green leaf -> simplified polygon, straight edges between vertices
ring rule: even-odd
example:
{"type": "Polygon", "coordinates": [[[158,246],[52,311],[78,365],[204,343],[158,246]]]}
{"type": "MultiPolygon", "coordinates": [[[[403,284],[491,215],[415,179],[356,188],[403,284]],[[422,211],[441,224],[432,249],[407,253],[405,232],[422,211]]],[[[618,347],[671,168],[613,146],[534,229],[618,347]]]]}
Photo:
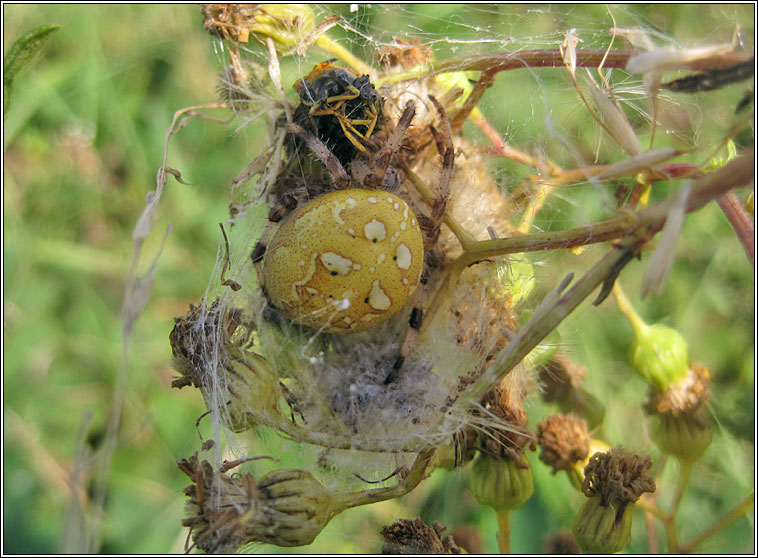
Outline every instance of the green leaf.
{"type": "Polygon", "coordinates": [[[4,114],[8,110],[10,103],[12,82],[14,77],[24,66],[28,64],[33,57],[42,47],[54,32],[60,28],[60,25],[54,24],[49,24],[36,27],[20,38],[14,43],[4,57],[4,76],[3,80],[4,90],[4,114]]]}

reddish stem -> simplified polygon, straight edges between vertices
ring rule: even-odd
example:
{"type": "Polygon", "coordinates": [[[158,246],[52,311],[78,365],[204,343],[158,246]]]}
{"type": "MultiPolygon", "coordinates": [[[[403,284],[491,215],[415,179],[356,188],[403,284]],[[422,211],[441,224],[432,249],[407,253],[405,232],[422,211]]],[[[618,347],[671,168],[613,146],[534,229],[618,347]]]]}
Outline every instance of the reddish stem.
{"type": "Polygon", "coordinates": [[[751,217],[738,197],[733,192],[729,192],[717,198],[717,202],[730,222],[743,246],[750,261],[754,266],[754,234],[755,236],[754,224],[751,217]]]}

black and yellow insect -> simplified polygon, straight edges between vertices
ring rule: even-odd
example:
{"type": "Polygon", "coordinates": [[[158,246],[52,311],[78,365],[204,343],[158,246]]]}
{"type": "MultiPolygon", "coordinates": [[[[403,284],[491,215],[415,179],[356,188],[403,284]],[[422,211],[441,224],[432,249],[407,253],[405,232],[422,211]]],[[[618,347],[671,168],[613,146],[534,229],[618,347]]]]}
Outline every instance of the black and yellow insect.
{"type": "Polygon", "coordinates": [[[327,145],[343,165],[349,163],[357,153],[366,151],[364,143],[369,140],[382,121],[382,111],[384,100],[377,92],[368,75],[358,76],[349,69],[335,66],[331,60],[319,64],[309,73],[294,84],[294,88],[302,101],[295,113],[295,121],[312,133],[327,145]]]}

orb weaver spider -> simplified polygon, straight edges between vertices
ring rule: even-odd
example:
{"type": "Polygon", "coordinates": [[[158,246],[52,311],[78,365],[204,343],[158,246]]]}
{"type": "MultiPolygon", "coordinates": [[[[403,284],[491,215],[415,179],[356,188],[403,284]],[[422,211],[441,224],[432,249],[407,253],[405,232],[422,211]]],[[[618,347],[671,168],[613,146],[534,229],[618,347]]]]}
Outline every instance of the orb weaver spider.
{"type": "MultiPolygon", "coordinates": [[[[411,207],[414,203],[397,192],[404,179],[401,148],[415,114],[415,104],[409,101],[383,146],[369,156],[355,157],[346,168],[324,141],[296,122],[286,123],[286,130],[301,140],[327,171],[329,183],[308,182],[286,193],[272,207],[264,230],[251,256],[267,301],[292,321],[329,334],[356,333],[370,329],[392,317],[412,299],[408,330],[393,368],[387,375],[385,383],[389,383],[403,364],[412,347],[423,318],[423,286],[428,259],[435,247],[446,208],[454,155],[450,126],[443,108],[434,97],[429,97],[438,110],[443,126],[443,133],[433,132],[442,161],[436,196],[427,209],[428,215],[411,207]]],[[[345,103],[363,93],[352,85],[349,95],[327,97],[311,105],[310,113],[331,114],[343,125],[345,103]]],[[[322,64],[308,76],[324,78],[324,67],[330,73],[337,70],[322,64]]],[[[377,112],[363,135],[372,133],[381,116],[377,112]]],[[[354,146],[358,143],[350,128],[344,127],[345,135],[354,146]]],[[[320,81],[316,91],[332,91],[324,82],[320,81]]],[[[369,105],[373,102],[370,95],[363,95],[369,105]]],[[[363,91],[374,91],[366,86],[363,91]]]]}

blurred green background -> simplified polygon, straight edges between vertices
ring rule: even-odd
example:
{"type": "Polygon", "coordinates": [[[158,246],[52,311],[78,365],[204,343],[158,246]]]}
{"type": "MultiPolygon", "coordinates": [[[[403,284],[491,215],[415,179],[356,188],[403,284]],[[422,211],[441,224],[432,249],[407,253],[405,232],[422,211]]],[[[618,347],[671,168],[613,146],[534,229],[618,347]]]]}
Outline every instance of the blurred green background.
{"type": "MultiPolygon", "coordinates": [[[[80,548],[83,533],[71,495],[72,477],[85,475],[90,457],[101,449],[122,355],[121,301],[132,250],[131,232],[161,163],[166,131],[176,109],[214,101],[222,59],[218,43],[203,30],[200,6],[88,5],[3,5],[4,52],[17,37],[40,24],[62,25],[31,64],[15,77],[13,102],[4,122],[3,252],[4,552],[36,554],[80,548]]],[[[199,449],[194,423],[205,407],[197,390],[172,390],[168,336],[174,320],[202,297],[217,255],[218,223],[227,217],[228,183],[262,147],[256,125],[236,134],[234,125],[193,122],[173,138],[168,161],[191,185],[168,182],[146,260],[151,259],[168,224],[176,225],[159,260],[153,292],[131,340],[132,356],[121,429],[110,475],[100,553],[164,553],[181,551],[186,533],[181,527],[186,480],[174,463],[199,449]]],[[[696,468],[678,523],[685,541],[737,504],[754,485],[754,274],[725,217],[713,203],[686,221],[666,293],[641,303],[637,295],[647,259],[631,264],[622,277],[628,293],[644,318],[674,326],[688,339],[692,358],[709,366],[714,376],[712,411],[718,425],[716,439],[696,468]]],[[[334,6],[357,31],[382,41],[412,29],[441,57],[508,48],[554,48],[567,30],[576,27],[588,47],[605,47],[611,20],[604,6],[507,6],[474,8],[454,5],[349,7],[334,6]]],[[[607,406],[603,437],[609,442],[652,452],[641,408],[647,394],[625,358],[632,331],[611,302],[595,308],[586,303],[561,326],[561,344],[588,369],[587,388],[607,406]]],[[[573,164],[556,139],[569,139],[590,156],[597,145],[598,132],[559,69],[502,75],[483,101],[482,109],[511,143],[519,148],[541,147],[566,166],[573,164]],[[547,117],[561,132],[546,132],[547,117]]],[[[495,516],[472,501],[465,472],[438,472],[407,498],[345,513],[335,519],[312,545],[297,552],[379,552],[379,529],[399,516],[441,521],[450,528],[474,527],[487,552],[495,552],[495,516]]],[[[752,50],[753,5],[631,5],[612,10],[619,27],[639,25],[689,46],[729,41],[738,26],[752,50]]],[[[518,552],[540,552],[546,535],[567,527],[582,498],[532,456],[537,485],[535,496],[514,517],[512,548],[518,552]]],[[[681,99],[683,108],[672,141],[702,149],[688,160],[701,163],[737,118],[733,110],[749,85],[747,81],[718,92],[681,99]]],[[[579,187],[554,198],[536,225],[557,230],[608,214],[594,187],[579,187]]],[[[534,256],[543,293],[569,271],[581,272],[603,252],[593,247],[580,256],[563,253],[534,256]]],[[[710,540],[705,548],[716,553],[753,552],[753,515],[710,540]]],[[[375,51],[358,34],[338,29],[333,32],[358,54],[375,61],[375,51]]],[[[511,163],[500,162],[494,169],[507,189],[526,174],[511,163]]],[[[282,61],[285,89],[312,61],[282,61]]],[[[532,424],[554,410],[533,397],[528,410],[532,424]]],[[[632,552],[647,552],[641,517],[636,517],[632,552]]],[[[659,491],[665,507],[673,486],[675,469],[670,463],[659,491]]],[[[738,136],[738,145],[753,144],[752,128],[738,136]]],[[[605,144],[601,153],[619,154],[605,144]]],[[[252,550],[279,551],[263,545],[252,550]]]]}

